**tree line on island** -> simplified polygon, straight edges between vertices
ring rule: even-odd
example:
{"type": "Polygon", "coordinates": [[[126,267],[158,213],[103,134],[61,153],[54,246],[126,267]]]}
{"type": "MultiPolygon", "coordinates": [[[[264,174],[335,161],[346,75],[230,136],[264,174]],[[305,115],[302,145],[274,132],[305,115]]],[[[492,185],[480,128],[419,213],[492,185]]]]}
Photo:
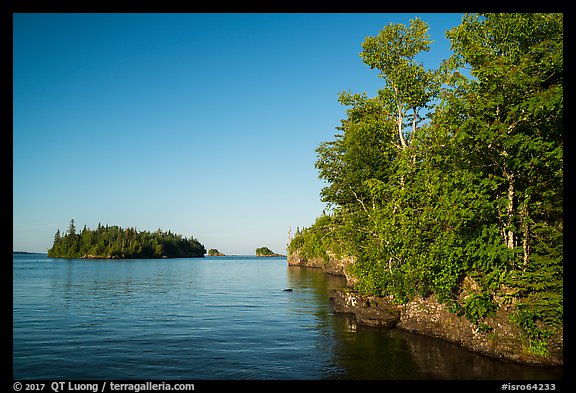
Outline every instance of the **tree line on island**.
{"type": "Polygon", "coordinates": [[[205,248],[199,241],[192,237],[188,238],[158,229],[156,232],[138,231],[134,228],[128,228],[124,229],[118,226],[103,226],[99,224],[97,229],[91,230],[85,227],[78,234],[76,230],[74,220],[72,218],[67,233],[61,234],[59,229],[55,234],[53,246],[48,251],[48,256],[55,258],[110,258],[114,259],[133,258],[169,258],[202,257],[206,254],[205,248]]]}
{"type": "MultiPolygon", "coordinates": [[[[48,257],[57,258],[119,259],[152,258],[179,258],[202,257],[206,254],[206,249],[199,241],[192,237],[188,238],[175,234],[170,231],[165,232],[159,229],[155,232],[143,231],[138,231],[134,228],[124,229],[118,226],[98,225],[97,230],[90,230],[85,225],[81,232],[77,232],[74,219],[71,219],[67,233],[62,234],[58,228],[54,238],[53,246],[48,250],[48,257]]],[[[256,256],[273,256],[278,257],[283,255],[275,253],[267,247],[258,247],[256,251],[256,256]]],[[[225,256],[225,254],[212,247],[208,252],[208,256],[225,256]]]]}
{"type": "Polygon", "coordinates": [[[225,254],[217,250],[219,249],[215,249],[213,248],[208,250],[208,256],[225,256],[225,254]]]}
{"type": "Polygon", "coordinates": [[[284,257],[285,255],[280,254],[273,252],[270,248],[266,247],[260,247],[255,250],[257,258],[258,257],[284,257]]]}
{"type": "Polygon", "coordinates": [[[297,253],[302,258],[329,258],[329,254],[355,257],[347,272],[355,279],[354,290],[366,295],[389,296],[399,303],[433,295],[488,334],[492,328],[484,321],[500,307],[512,308],[511,319],[520,327],[533,354],[546,355],[548,337],[562,329],[563,319],[563,14],[465,14],[460,25],[446,32],[454,54],[435,69],[425,68],[417,56],[431,49],[427,23],[415,17],[409,25],[391,24],[362,43],[361,59],[385,82],[376,95],[342,92],[339,101],[348,108],[334,139],[318,145],[316,166],[325,184],[320,197],[329,207],[310,228],[298,229],[288,247],[288,253],[297,253]],[[465,277],[473,280],[477,287],[471,296],[459,297],[465,277]]]}

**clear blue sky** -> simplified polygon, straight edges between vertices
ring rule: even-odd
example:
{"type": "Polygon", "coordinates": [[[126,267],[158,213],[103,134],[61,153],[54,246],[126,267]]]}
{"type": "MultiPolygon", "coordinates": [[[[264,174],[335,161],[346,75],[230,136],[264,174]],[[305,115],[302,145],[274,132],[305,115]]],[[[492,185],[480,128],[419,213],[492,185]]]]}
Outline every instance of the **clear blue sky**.
{"type": "Polygon", "coordinates": [[[315,168],[316,148],[322,141],[331,140],[347,109],[337,102],[339,92],[347,90],[375,95],[383,82],[360,60],[361,42],[390,23],[407,23],[416,15],[428,23],[434,44],[422,60],[426,67],[435,67],[452,53],[444,32],[460,23],[462,14],[18,14],[14,14],[13,91],[13,250],[47,252],[58,229],[65,232],[72,217],[78,227],[96,228],[99,223],[154,231],[158,228],[198,239],[207,248],[216,248],[227,254],[254,254],[256,247],[265,246],[284,254],[290,229],[311,225],[325,207],[318,196],[323,185],[315,168]]]}

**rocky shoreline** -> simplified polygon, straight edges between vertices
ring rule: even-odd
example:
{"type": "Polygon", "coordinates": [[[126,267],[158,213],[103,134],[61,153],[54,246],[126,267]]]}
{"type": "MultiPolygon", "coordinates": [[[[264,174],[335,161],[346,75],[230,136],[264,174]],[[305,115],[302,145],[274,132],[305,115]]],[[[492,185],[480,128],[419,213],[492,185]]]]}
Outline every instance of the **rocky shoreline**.
{"type": "MultiPolygon", "coordinates": [[[[450,311],[447,305],[440,303],[434,296],[416,299],[400,306],[388,298],[361,295],[348,288],[332,291],[330,298],[335,313],[348,313],[354,315],[358,324],[384,328],[394,328],[443,339],[479,353],[506,361],[520,364],[540,366],[563,366],[563,337],[561,333],[549,339],[548,356],[537,356],[528,351],[528,344],[523,338],[518,326],[510,322],[511,310],[507,307],[501,307],[494,316],[485,318],[484,322],[493,329],[487,332],[481,331],[463,316],[459,316],[450,311]]],[[[345,276],[350,287],[354,280],[345,273],[345,266],[354,261],[350,258],[341,260],[330,254],[327,259],[317,259],[309,260],[302,258],[297,254],[288,254],[288,264],[294,266],[321,268],[326,273],[345,276]]]]}

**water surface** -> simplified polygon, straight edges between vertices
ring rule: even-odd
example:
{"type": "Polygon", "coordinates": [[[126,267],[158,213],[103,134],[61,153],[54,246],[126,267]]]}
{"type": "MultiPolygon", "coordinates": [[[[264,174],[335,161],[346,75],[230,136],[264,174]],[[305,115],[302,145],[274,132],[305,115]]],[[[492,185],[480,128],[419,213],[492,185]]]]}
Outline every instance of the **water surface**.
{"type": "Polygon", "coordinates": [[[448,342],[394,329],[390,330],[357,326],[349,316],[333,313],[329,301],[329,291],[345,284],[344,278],[324,274],[320,270],[286,266],[286,258],[216,257],[183,259],[107,260],[52,259],[43,254],[13,255],[13,379],[143,379],[147,380],[252,379],[484,379],[558,379],[562,377],[561,368],[539,368],[506,363],[471,352],[448,342]]]}

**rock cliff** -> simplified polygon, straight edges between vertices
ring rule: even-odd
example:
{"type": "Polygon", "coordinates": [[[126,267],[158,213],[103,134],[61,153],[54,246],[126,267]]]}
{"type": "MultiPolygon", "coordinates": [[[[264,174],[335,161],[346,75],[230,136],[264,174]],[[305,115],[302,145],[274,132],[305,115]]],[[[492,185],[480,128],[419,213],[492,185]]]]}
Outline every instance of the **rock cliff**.
{"type": "Polygon", "coordinates": [[[338,257],[332,252],[328,251],[325,258],[304,258],[298,250],[296,252],[288,253],[287,258],[288,264],[294,266],[299,266],[311,268],[318,268],[323,269],[325,273],[336,275],[345,276],[347,280],[347,284],[351,286],[354,282],[354,278],[346,272],[346,267],[354,263],[354,257],[338,257]]]}

